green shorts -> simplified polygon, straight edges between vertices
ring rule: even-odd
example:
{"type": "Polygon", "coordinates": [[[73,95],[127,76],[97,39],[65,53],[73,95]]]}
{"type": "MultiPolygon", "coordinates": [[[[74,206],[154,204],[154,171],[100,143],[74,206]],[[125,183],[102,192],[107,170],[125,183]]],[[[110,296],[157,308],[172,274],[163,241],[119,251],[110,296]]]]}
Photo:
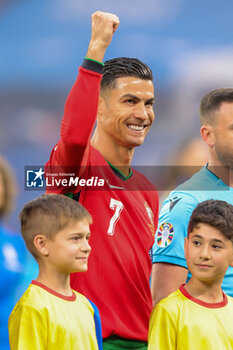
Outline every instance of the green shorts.
{"type": "Polygon", "coordinates": [[[122,338],[115,336],[111,336],[103,340],[103,350],[125,350],[132,349],[143,350],[147,350],[148,345],[147,342],[129,339],[122,338]]]}

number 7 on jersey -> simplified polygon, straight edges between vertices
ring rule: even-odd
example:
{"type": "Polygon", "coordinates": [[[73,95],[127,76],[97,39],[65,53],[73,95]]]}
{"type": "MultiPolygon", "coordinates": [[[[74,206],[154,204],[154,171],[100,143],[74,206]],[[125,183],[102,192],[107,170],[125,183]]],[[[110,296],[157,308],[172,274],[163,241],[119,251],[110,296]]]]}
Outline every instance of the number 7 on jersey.
{"type": "Polygon", "coordinates": [[[114,235],[114,232],[116,224],[118,221],[120,217],[120,214],[124,207],[123,203],[115,199],[111,198],[110,203],[110,208],[115,211],[110,221],[110,222],[107,233],[110,235],[114,235]]]}

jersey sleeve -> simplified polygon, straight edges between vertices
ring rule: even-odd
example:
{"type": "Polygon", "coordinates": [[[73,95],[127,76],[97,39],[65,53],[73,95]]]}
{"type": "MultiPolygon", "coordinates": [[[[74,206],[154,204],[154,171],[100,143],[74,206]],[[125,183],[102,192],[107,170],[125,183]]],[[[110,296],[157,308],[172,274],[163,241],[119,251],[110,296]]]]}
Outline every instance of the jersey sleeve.
{"type": "Polygon", "coordinates": [[[8,326],[9,330],[9,334],[10,348],[16,350],[47,350],[47,321],[45,316],[35,308],[29,306],[21,305],[17,305],[10,316],[8,326]]]}
{"type": "Polygon", "coordinates": [[[59,142],[52,150],[49,161],[46,164],[46,173],[51,172],[55,172],[55,169],[64,172],[69,172],[70,167],[75,166],[86,166],[88,161],[89,145],[91,136],[95,123],[98,105],[98,101],[100,88],[101,74],[103,66],[99,63],[85,59],[83,64],[79,69],[79,73],[77,79],[72,88],[69,94],[65,104],[64,116],[61,125],[61,134],[59,142]]]}
{"type": "Polygon", "coordinates": [[[151,315],[149,325],[148,346],[148,350],[159,350],[157,349],[175,350],[177,349],[176,344],[176,340],[177,334],[176,330],[177,326],[175,317],[163,306],[159,303],[153,310],[151,315]]]}
{"type": "Polygon", "coordinates": [[[97,307],[93,302],[88,299],[88,300],[92,306],[94,311],[94,319],[96,332],[96,336],[99,350],[103,350],[102,329],[100,316],[99,311],[97,307]]]}
{"type": "Polygon", "coordinates": [[[155,237],[155,241],[152,250],[152,262],[155,263],[161,262],[170,263],[187,268],[184,252],[184,242],[187,235],[187,230],[190,217],[194,209],[198,203],[194,196],[191,194],[183,192],[172,192],[165,201],[160,212],[158,227],[155,237]]]}

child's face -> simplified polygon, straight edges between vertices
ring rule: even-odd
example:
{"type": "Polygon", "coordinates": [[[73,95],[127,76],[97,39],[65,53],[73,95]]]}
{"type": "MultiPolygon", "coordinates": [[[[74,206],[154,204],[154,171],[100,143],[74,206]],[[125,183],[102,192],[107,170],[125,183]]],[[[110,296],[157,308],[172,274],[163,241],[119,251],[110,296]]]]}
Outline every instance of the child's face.
{"type": "Polygon", "coordinates": [[[188,268],[194,277],[195,277],[199,280],[206,281],[214,281],[221,280],[224,276],[229,265],[233,266],[233,247],[232,242],[225,237],[219,230],[207,224],[201,223],[196,227],[195,227],[188,237],[185,241],[185,254],[188,268]]]}
{"type": "Polygon", "coordinates": [[[54,270],[61,272],[67,273],[76,272],[83,272],[87,270],[88,266],[88,259],[91,249],[91,248],[88,242],[90,235],[90,229],[88,220],[85,219],[80,221],[72,223],[57,234],[55,239],[47,241],[48,247],[48,252],[49,252],[47,261],[54,270]]]}

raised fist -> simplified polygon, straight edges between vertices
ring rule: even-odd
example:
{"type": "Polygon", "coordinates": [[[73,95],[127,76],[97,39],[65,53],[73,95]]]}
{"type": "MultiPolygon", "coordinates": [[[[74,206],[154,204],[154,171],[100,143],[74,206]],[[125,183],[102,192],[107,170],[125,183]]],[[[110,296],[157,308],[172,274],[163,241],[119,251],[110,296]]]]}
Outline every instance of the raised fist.
{"type": "Polygon", "coordinates": [[[91,17],[92,21],[92,32],[88,50],[87,57],[101,61],[102,61],[106,49],[109,45],[111,43],[112,37],[114,33],[118,27],[120,22],[118,17],[114,14],[98,11],[93,13],[91,17]]]}

